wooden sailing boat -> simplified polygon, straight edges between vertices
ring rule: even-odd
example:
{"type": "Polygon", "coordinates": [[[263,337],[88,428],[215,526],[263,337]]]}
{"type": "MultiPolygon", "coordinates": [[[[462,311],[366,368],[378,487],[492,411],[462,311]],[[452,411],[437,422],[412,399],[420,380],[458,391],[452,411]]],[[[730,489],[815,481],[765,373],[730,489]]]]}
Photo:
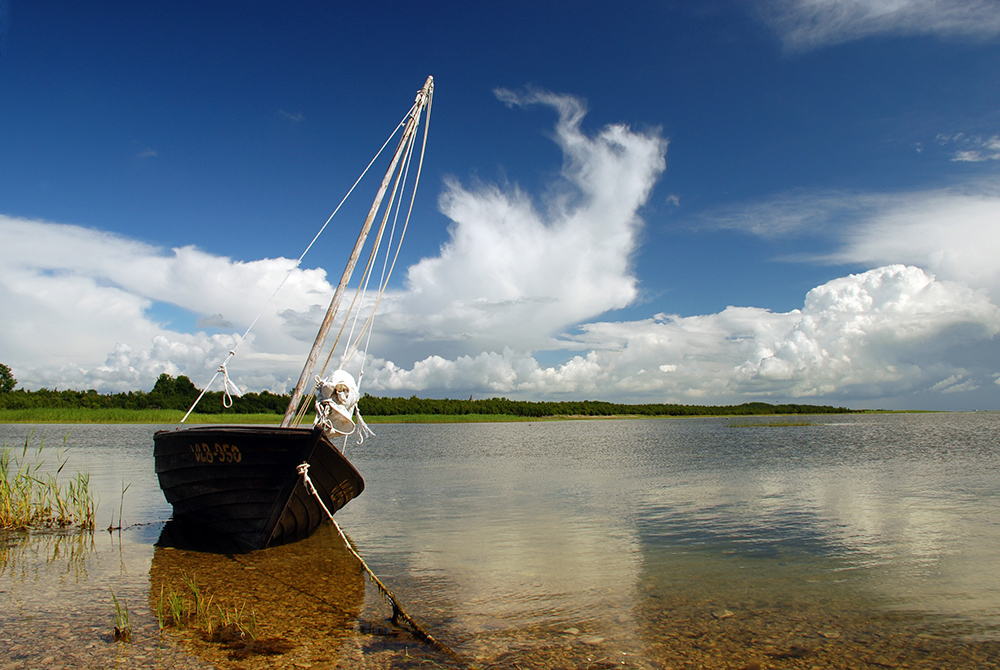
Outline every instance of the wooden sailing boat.
{"type": "MultiPolygon", "coordinates": [[[[349,434],[356,427],[350,417],[352,406],[339,391],[345,389],[335,381],[324,388],[317,410],[328,409],[327,419],[311,428],[296,427],[304,414],[315,367],[337,313],[342,298],[389,186],[394,182],[393,195],[380,223],[377,239],[381,240],[393,201],[412,157],[422,113],[428,114],[433,91],[433,77],[429,77],[401,125],[404,131],[377,193],[307,359],[280,427],[232,426],[209,426],[157,431],[154,436],[155,468],[163,494],[173,507],[174,520],[230,539],[234,547],[249,551],[304,537],[312,533],[327,517],[318,500],[307,491],[297,467],[305,462],[319,498],[332,514],[362,493],[365,481],[332,440],[333,436],[349,434]]],[[[356,403],[358,394],[355,386],[350,400],[356,403]]],[[[225,362],[219,369],[225,375],[225,362]]]]}

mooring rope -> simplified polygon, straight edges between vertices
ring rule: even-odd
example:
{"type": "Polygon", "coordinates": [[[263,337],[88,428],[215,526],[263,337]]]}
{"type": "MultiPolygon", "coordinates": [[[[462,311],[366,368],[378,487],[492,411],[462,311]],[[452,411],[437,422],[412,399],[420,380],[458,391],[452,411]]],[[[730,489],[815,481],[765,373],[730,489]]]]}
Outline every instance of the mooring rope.
{"type": "Polygon", "coordinates": [[[309,464],[304,462],[297,467],[297,472],[302,478],[307,491],[313,495],[334,526],[349,551],[360,563],[373,583],[384,599],[388,601],[392,608],[392,614],[391,621],[396,624],[401,617],[417,638],[422,640],[437,650],[458,661],[465,661],[462,657],[449,647],[436,639],[411,617],[404,610],[394,595],[383,583],[367,564],[360,554],[351,543],[319,495],[308,474],[309,464]]]}

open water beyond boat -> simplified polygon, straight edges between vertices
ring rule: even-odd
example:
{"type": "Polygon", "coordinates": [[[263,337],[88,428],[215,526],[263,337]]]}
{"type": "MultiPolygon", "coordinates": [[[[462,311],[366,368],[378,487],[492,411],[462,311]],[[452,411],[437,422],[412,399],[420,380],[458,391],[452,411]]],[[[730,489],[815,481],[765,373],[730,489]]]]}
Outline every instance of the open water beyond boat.
{"type": "Polygon", "coordinates": [[[391,611],[368,583],[329,525],[307,540],[241,556],[191,551],[167,521],[171,515],[152,470],[152,426],[0,426],[0,440],[12,447],[44,440],[44,454],[63,447],[67,472],[88,471],[100,502],[95,533],[0,533],[0,668],[73,667],[251,668],[264,667],[570,667],[855,668],[859,667],[1000,668],[1000,555],[998,413],[810,416],[807,425],[782,425],[770,419],[625,420],[499,424],[375,425],[377,436],[346,451],[367,482],[365,493],[336,515],[340,525],[409,613],[464,660],[445,657],[388,622],[391,611]],[[169,594],[192,594],[192,584],[213,610],[242,622],[251,635],[212,637],[196,622],[159,629],[169,594]],[[113,594],[129,608],[132,643],[113,642],[113,594]],[[120,521],[122,532],[99,530],[120,521]]]}

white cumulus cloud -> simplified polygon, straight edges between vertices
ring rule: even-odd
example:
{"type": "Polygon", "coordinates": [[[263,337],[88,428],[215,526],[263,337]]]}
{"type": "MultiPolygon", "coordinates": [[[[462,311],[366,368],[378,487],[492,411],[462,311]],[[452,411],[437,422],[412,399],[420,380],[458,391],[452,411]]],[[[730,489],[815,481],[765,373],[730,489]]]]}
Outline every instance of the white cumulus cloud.
{"type": "Polygon", "coordinates": [[[544,367],[526,353],[509,350],[447,360],[432,356],[407,370],[384,364],[372,383],[380,389],[473,389],[525,397],[560,396],[681,402],[741,402],[749,398],[772,400],[836,398],[843,402],[865,402],[926,391],[948,393],[976,390],[974,375],[989,380],[997,364],[996,351],[972,368],[964,368],[970,350],[993,346],[993,338],[1000,330],[1000,311],[985,293],[955,282],[939,281],[917,267],[893,265],[833,280],[809,292],[801,309],[779,314],[760,308],[729,308],[720,313],[688,317],[661,315],[641,321],[588,323],[568,343],[588,351],[557,366],[544,367]]]}
{"type": "MultiPolygon", "coordinates": [[[[66,388],[93,387],[108,391],[149,387],[159,373],[187,374],[197,381],[209,376],[239,339],[240,333],[187,333],[162,323],[154,315],[156,302],[170,305],[205,319],[208,327],[227,327],[217,311],[221,308],[244,330],[295,263],[285,258],[244,263],[189,247],[166,251],[141,242],[82,227],[0,216],[0,304],[8,322],[0,332],[0,351],[25,385],[66,388]]],[[[285,388],[290,352],[306,351],[309,344],[296,340],[276,308],[266,310],[240,353],[260,371],[253,379],[260,386],[285,388]]],[[[308,310],[313,303],[328,299],[332,292],[322,270],[294,270],[281,293],[282,309],[308,310]]]]}
{"type": "MultiPolygon", "coordinates": [[[[754,399],[872,405],[892,398],[902,407],[919,397],[924,406],[996,390],[1000,372],[1000,312],[989,295],[1000,290],[1000,187],[984,181],[961,189],[905,194],[794,194],[719,215],[713,225],[771,237],[820,229],[838,248],[819,260],[873,268],[834,279],[807,292],[799,309],[779,313],[755,306],[734,306],[717,313],[683,317],[663,314],[632,321],[613,321],[601,316],[635,301],[639,281],[630,265],[642,232],[641,210],[665,164],[666,141],[658,134],[611,124],[590,135],[581,129],[585,110],[579,99],[537,91],[497,93],[509,105],[546,104],[558,112],[554,139],[565,155],[561,174],[539,199],[515,185],[445,183],[439,206],[453,221],[439,253],[408,268],[405,287],[388,294],[377,317],[363,390],[382,394],[499,395],[529,399],[589,398],[635,402],[729,403],[754,399]]],[[[332,291],[323,269],[298,269],[286,258],[238,261],[189,246],[169,250],[83,227],[0,216],[0,308],[6,321],[0,332],[0,358],[26,387],[96,388],[102,391],[150,388],[158,373],[186,374],[199,385],[206,381],[287,274],[288,280],[228,369],[243,390],[286,390],[295,378],[332,291]]]]}
{"type": "Polygon", "coordinates": [[[520,188],[481,184],[468,187],[449,179],[440,198],[440,210],[451,219],[450,238],[437,257],[424,259],[408,270],[408,294],[394,306],[388,320],[396,328],[420,332],[420,337],[439,342],[446,341],[467,353],[511,347],[530,350],[545,344],[549,336],[572,324],[629,304],[637,295],[637,281],[629,266],[643,222],[638,215],[665,165],[666,141],[656,133],[639,133],[623,125],[609,125],[592,137],[580,130],[586,110],[578,98],[533,90],[521,94],[499,89],[497,97],[511,105],[548,105],[559,113],[554,138],[565,154],[561,178],[551,191],[557,194],[537,203],[520,188]]]}

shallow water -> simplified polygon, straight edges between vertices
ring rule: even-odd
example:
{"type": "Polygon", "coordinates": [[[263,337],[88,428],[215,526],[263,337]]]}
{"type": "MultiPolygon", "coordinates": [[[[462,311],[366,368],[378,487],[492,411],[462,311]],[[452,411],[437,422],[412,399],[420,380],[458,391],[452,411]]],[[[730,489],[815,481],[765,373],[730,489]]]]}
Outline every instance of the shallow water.
{"type": "MultiPolygon", "coordinates": [[[[336,517],[368,562],[414,617],[468,661],[484,667],[685,667],[1000,667],[1000,522],[995,513],[1000,496],[999,414],[973,413],[811,417],[807,426],[769,426],[770,419],[702,419],[375,426],[378,436],[346,451],[366,479],[366,491],[336,517]]],[[[105,527],[122,512],[125,530],[84,535],[7,535],[0,543],[0,667],[87,667],[113,662],[121,667],[408,667],[453,663],[387,623],[388,608],[363,580],[334,532],[326,527],[307,541],[236,558],[153,546],[171,513],[156,484],[151,455],[153,426],[41,426],[34,435],[54,450],[68,432],[69,469],[88,470],[101,499],[97,526],[105,527]],[[220,602],[254,609],[263,635],[281,638],[292,647],[280,655],[229,659],[233,651],[170,628],[161,637],[154,612],[161,587],[181,590],[191,576],[220,602]],[[111,591],[132,607],[137,640],[130,645],[106,641],[114,622],[111,591]]],[[[22,444],[29,426],[2,425],[0,441],[22,444]]]]}

